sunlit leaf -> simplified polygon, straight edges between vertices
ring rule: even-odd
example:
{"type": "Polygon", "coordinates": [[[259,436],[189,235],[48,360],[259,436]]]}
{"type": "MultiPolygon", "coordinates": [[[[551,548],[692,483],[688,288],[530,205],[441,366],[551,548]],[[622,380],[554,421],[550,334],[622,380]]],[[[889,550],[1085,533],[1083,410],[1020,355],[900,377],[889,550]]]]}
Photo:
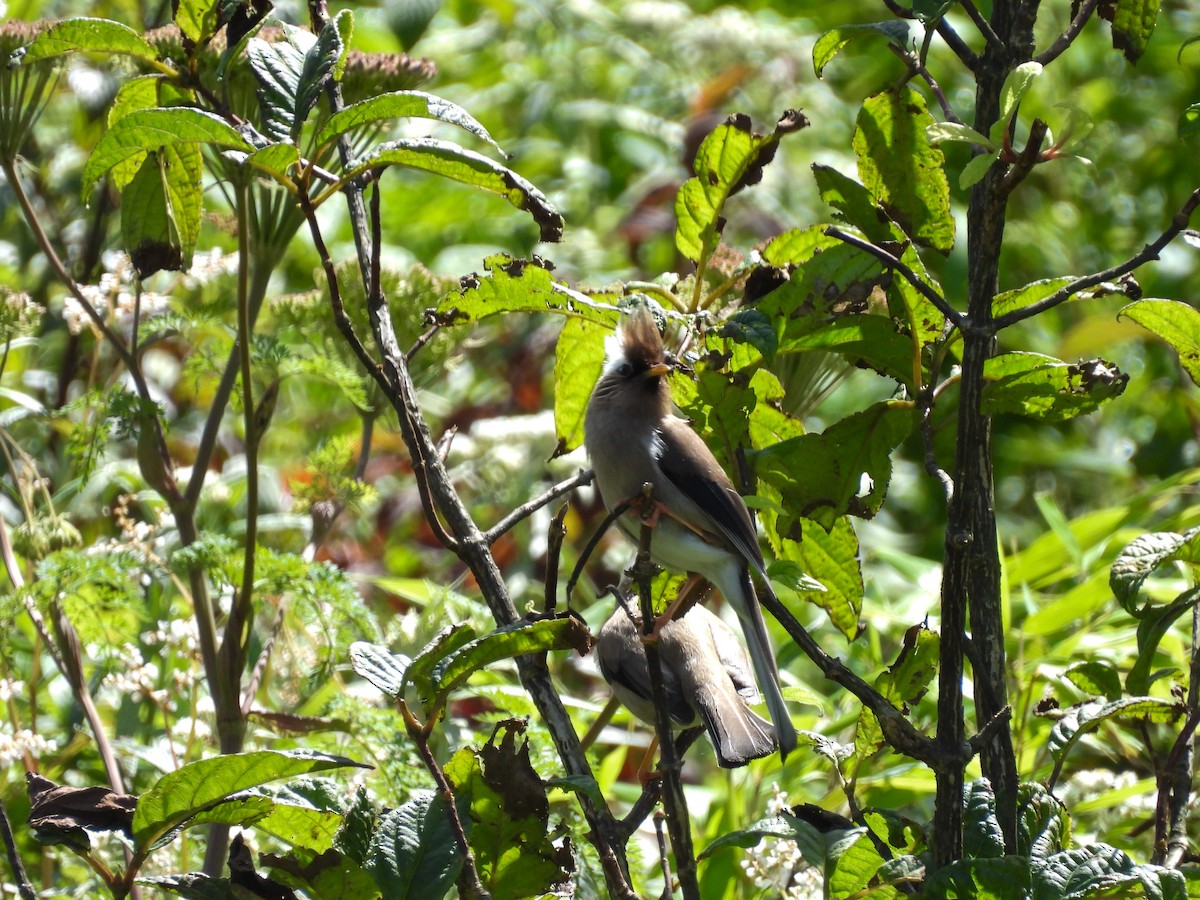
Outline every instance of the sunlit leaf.
{"type": "Polygon", "coordinates": [[[1119,311],[1118,317],[1127,317],[1166,341],[1178,354],[1181,365],[1195,384],[1200,384],[1200,312],[1189,304],[1174,300],[1144,299],[1127,305],[1119,311]]]}
{"type": "Polygon", "coordinates": [[[1111,23],[1113,47],[1122,52],[1130,63],[1136,63],[1144,52],[1154,31],[1161,6],[1161,0],[1101,0],[1097,8],[1099,15],[1111,23]]]}
{"type": "Polygon", "coordinates": [[[1013,352],[1000,354],[988,360],[984,370],[985,383],[982,408],[989,414],[1013,413],[1049,421],[1061,421],[1092,412],[1124,391],[1129,377],[1110,364],[1097,360],[1069,364],[1055,358],[1032,353],[1013,352]]]}
{"type": "Polygon", "coordinates": [[[907,23],[899,18],[876,23],[840,26],[825,33],[817,40],[813,50],[813,60],[815,73],[818,78],[822,77],[825,66],[843,49],[851,43],[865,38],[882,36],[890,42],[903,47],[908,40],[910,30],[907,23]]]}
{"type": "Polygon", "coordinates": [[[443,98],[421,91],[396,91],[375,96],[349,106],[332,116],[316,137],[317,143],[324,143],[338,137],[354,128],[384,120],[409,117],[419,117],[439,120],[459,127],[500,149],[485,128],[463,108],[443,98]]]}
{"type": "Polygon", "coordinates": [[[40,33],[19,57],[22,64],[29,64],[66,53],[81,51],[110,55],[128,55],[147,62],[157,62],[157,53],[154,47],[135,30],[119,22],[97,18],[77,17],[62,20],[40,33]]]}

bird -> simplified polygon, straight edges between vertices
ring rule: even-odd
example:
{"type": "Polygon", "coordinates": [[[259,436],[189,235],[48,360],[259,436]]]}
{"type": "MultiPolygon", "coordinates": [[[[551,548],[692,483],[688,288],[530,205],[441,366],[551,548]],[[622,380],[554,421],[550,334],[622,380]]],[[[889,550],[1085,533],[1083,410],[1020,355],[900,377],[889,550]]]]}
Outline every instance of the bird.
{"type": "MultiPolygon", "coordinates": [[[[720,618],[702,606],[696,606],[661,627],[656,637],[668,713],[673,721],[686,728],[700,722],[708,733],[721,767],[736,768],[771,754],[777,745],[775,728],[748,707],[760,699],[746,654],[735,633],[720,618]]],[[[642,638],[640,617],[620,605],[599,631],[594,649],[599,669],[615,695],[636,717],[652,725],[655,718],[647,660],[642,638]]]]}
{"type": "Polygon", "coordinates": [[[653,510],[639,510],[635,504],[617,520],[618,527],[637,543],[643,522],[653,525],[649,556],[662,568],[699,575],[711,582],[737,612],[755,674],[774,726],[782,758],[796,746],[796,734],[782,696],[776,664],[750,571],[757,573],[765,591],[771,590],[753,521],[742,498],[705,443],[686,421],[674,414],[667,374],[672,370],[651,311],[640,305],[621,321],[585,410],[584,441],[601,498],[609,510],[639,495],[645,482],[653,486],[653,510]]]}

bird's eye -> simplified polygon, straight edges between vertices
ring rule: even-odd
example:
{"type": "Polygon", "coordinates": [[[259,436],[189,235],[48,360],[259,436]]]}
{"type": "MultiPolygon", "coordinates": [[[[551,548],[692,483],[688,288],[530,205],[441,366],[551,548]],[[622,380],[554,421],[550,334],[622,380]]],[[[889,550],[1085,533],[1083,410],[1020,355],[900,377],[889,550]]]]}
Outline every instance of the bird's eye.
{"type": "Polygon", "coordinates": [[[629,362],[624,360],[617,368],[617,374],[625,378],[631,377],[634,373],[634,366],[629,362]]]}

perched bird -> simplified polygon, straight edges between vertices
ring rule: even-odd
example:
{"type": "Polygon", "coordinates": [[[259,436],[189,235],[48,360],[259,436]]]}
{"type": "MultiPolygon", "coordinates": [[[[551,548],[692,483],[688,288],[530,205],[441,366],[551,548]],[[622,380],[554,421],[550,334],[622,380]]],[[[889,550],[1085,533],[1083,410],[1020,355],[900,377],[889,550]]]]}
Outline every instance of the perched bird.
{"type": "MultiPolygon", "coordinates": [[[[776,747],[775,728],[749,709],[748,703],[757,703],[759,697],[745,652],[736,635],[720,618],[699,605],[659,628],[657,640],[668,712],[672,720],[685,728],[700,722],[708,732],[721,766],[732,769],[772,753],[776,747]]],[[[651,687],[640,622],[619,606],[600,631],[594,650],[601,673],[617,698],[637,717],[653,725],[655,713],[651,698],[651,687]]]]}
{"type": "Polygon", "coordinates": [[[618,520],[619,527],[636,542],[639,538],[643,516],[653,527],[650,551],[654,562],[667,569],[698,574],[709,580],[734,607],[742,626],[757,681],[766,701],[783,758],[795,747],[796,736],[780,690],[776,665],[750,574],[751,567],[759,575],[765,590],[770,590],[754,525],[745,504],[707,446],[684,420],[674,415],[666,376],[670,371],[660,335],[650,312],[641,306],[623,321],[602,373],[590,397],[585,416],[585,442],[600,493],[609,510],[640,493],[644,482],[653,485],[654,511],[633,508],[618,520]]]}

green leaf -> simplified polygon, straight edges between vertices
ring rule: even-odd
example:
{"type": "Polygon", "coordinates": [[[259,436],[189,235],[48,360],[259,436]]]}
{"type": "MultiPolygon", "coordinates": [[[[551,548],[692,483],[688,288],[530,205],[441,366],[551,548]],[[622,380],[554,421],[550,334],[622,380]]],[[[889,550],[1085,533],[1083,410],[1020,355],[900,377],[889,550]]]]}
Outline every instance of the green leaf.
{"type": "Polygon", "coordinates": [[[897,325],[890,317],[865,314],[854,314],[831,320],[814,317],[789,321],[780,352],[785,353],[821,350],[837,353],[855,366],[867,367],[904,385],[912,386],[914,375],[913,342],[911,338],[897,331],[897,325]]]}
{"type": "Polygon", "coordinates": [[[270,42],[257,38],[250,39],[247,48],[247,57],[258,82],[257,93],[267,135],[278,141],[286,140],[297,141],[304,124],[323,91],[325,84],[331,79],[345,49],[337,21],[326,22],[317,36],[291,25],[283,25],[285,40],[270,42]]]}
{"type": "Polygon", "coordinates": [[[317,142],[322,144],[334,139],[355,128],[389,119],[411,117],[434,119],[454,125],[471,133],[500,150],[499,146],[484,127],[462,107],[442,98],[425,92],[412,90],[386,93],[356,103],[333,115],[317,135],[317,142]]]}
{"type": "Polygon", "coordinates": [[[894,19],[877,23],[849,25],[839,27],[825,33],[817,40],[813,50],[813,60],[816,77],[821,78],[825,67],[841,50],[851,43],[869,37],[881,36],[897,46],[904,47],[909,37],[909,27],[905,21],[894,19]]]}
{"type": "Polygon", "coordinates": [[[989,782],[985,779],[979,779],[967,785],[964,790],[963,853],[968,858],[1001,858],[1004,854],[1004,837],[996,812],[996,799],[989,782]]]}
{"type": "Polygon", "coordinates": [[[1127,721],[1145,720],[1158,723],[1174,722],[1185,711],[1183,705],[1152,697],[1137,696],[1122,698],[1114,701],[1090,700],[1064,710],[1062,717],[1055,722],[1047,742],[1048,749],[1056,762],[1061,762],[1080,739],[1103,723],[1113,719],[1127,721]]]}
{"type": "Polygon", "coordinates": [[[199,873],[149,877],[138,877],[135,882],[142,886],[153,888],[157,891],[171,894],[191,900],[243,900],[243,895],[225,878],[215,878],[199,873]]]}
{"type": "Polygon", "coordinates": [[[961,171],[959,179],[959,187],[963,190],[967,190],[983,178],[991,166],[999,158],[1000,150],[975,155],[961,171]]]}
{"type": "Polygon", "coordinates": [[[797,844],[806,862],[824,872],[831,847],[840,846],[842,839],[856,837],[866,832],[863,828],[839,829],[823,832],[814,825],[789,813],[782,813],[758,821],[746,828],[727,833],[710,843],[698,856],[698,860],[705,860],[724,848],[737,847],[745,849],[756,846],[765,838],[789,840],[797,844]]]}
{"type": "Polygon", "coordinates": [[[1137,658],[1126,677],[1126,690],[1130,693],[1142,694],[1147,692],[1154,677],[1151,673],[1158,645],[1177,619],[1200,603],[1200,592],[1193,590],[1182,594],[1169,604],[1161,607],[1145,607],[1137,613],[1139,620],[1137,631],[1137,658]]]}
{"type": "Polygon", "coordinates": [[[583,652],[590,640],[590,633],[580,620],[570,615],[556,618],[532,621],[524,620],[500,628],[466,645],[449,656],[434,669],[433,678],[439,692],[447,694],[462,685],[475,672],[497,661],[533,653],[571,649],[583,652]]]}
{"type": "Polygon", "coordinates": [[[1128,544],[1118,555],[1110,569],[1109,584],[1113,594],[1127,612],[1137,616],[1140,612],[1139,595],[1142,584],[1161,565],[1178,561],[1196,563],[1200,554],[1200,529],[1193,529],[1184,534],[1169,532],[1160,532],[1141,535],[1128,544]]]}
{"type": "Polygon", "coordinates": [[[135,30],[119,22],[97,18],[77,17],[62,20],[39,34],[26,49],[21,58],[21,64],[29,64],[63,54],[78,51],[110,55],[128,55],[150,63],[157,63],[157,53],[154,47],[135,30]]]}
{"type": "Polygon", "coordinates": [[[84,197],[89,196],[98,179],[115,166],[137,155],[181,144],[209,144],[248,152],[252,149],[235,129],[213,114],[193,108],[169,107],[133,111],[121,118],[106,131],[89,156],[82,177],[82,192],[84,197]]]}
{"type": "MultiPolygon", "coordinates": [[[[916,379],[921,356],[926,346],[940,339],[945,329],[945,316],[931,301],[906,278],[896,273],[887,288],[889,313],[907,324],[907,330],[915,346],[911,351],[914,371],[907,377],[916,379]]],[[[942,289],[926,268],[915,247],[909,243],[900,257],[918,279],[940,294],[942,289]]]]}
{"type": "Polygon", "coordinates": [[[852,143],[857,157],[860,180],[912,240],[947,254],[954,244],[955,226],[949,203],[949,187],[944,170],[943,152],[929,144],[925,131],[933,121],[920,94],[908,88],[876,94],[866,99],[858,115],[852,143]]]}
{"type": "Polygon", "coordinates": [[[1059,277],[1034,281],[1019,288],[1003,292],[994,297],[992,303],[992,316],[998,317],[1036,303],[1056,293],[1059,289],[1076,280],[1074,276],[1059,277]]]}
{"type": "Polygon", "coordinates": [[[295,145],[289,142],[281,142],[265,146],[247,155],[242,162],[243,165],[263,172],[277,178],[288,175],[291,168],[299,163],[300,159],[299,151],[295,145]]]}
{"type": "Polygon", "coordinates": [[[720,336],[729,338],[742,343],[748,343],[758,351],[768,365],[773,361],[778,345],[778,339],[773,325],[767,315],[759,309],[751,308],[742,308],[724,322],[720,329],[720,336]]]}
{"type": "Polygon", "coordinates": [[[810,517],[827,529],[832,529],[838,517],[848,513],[863,518],[871,518],[883,503],[891,473],[890,454],[911,431],[913,426],[913,410],[911,404],[901,401],[881,402],[832,425],[822,433],[802,435],[750,454],[758,476],[780,492],[782,505],[791,517],[810,517]],[[823,473],[819,480],[810,476],[813,472],[823,473]]]}
{"type": "Polygon", "coordinates": [[[1099,16],[1112,24],[1112,40],[1114,48],[1123,52],[1129,63],[1136,63],[1144,52],[1153,33],[1161,5],[1161,0],[1102,0],[1098,7],[1099,16]]]}
{"type": "Polygon", "coordinates": [[[1122,393],[1129,377],[1104,360],[1083,361],[1073,364],[1036,353],[1012,352],[999,354],[985,362],[984,373],[983,409],[989,415],[1012,413],[1047,421],[1062,421],[1092,412],[1122,393]]]}
{"type": "Polygon", "coordinates": [[[974,129],[961,123],[949,122],[936,122],[926,127],[926,136],[929,143],[934,146],[947,141],[963,142],[979,146],[991,151],[997,149],[991,140],[974,129]]]}
{"type": "Polygon", "coordinates": [[[857,636],[864,592],[858,537],[848,517],[840,517],[829,532],[812,521],[800,520],[800,537],[798,541],[779,533],[777,526],[779,517],[774,511],[764,511],[761,518],[776,561],[768,569],[769,578],[797,591],[805,590],[804,598],[826,610],[831,622],[851,641],[857,636]],[[803,575],[803,580],[784,576],[784,565],[790,565],[803,575]],[[815,579],[825,590],[817,591],[807,584],[815,579]]]}
{"type": "Polygon", "coordinates": [[[1033,82],[1042,72],[1043,66],[1039,63],[1030,61],[1017,66],[1009,72],[1001,89],[1000,108],[997,122],[993,126],[992,140],[998,142],[1003,134],[1003,129],[1007,129],[1009,120],[1016,110],[1019,104],[1032,86],[1033,82]],[[997,127],[1002,129],[998,135],[994,132],[997,127]]]}
{"type": "Polygon", "coordinates": [[[263,750],[221,756],[189,764],[164,776],[148,791],[140,796],[133,820],[133,838],[139,848],[147,847],[167,832],[239,792],[273,781],[341,767],[362,765],[348,758],[309,751],[291,751],[283,752],[263,750]]]}
{"type": "Polygon", "coordinates": [[[815,225],[804,228],[793,229],[782,233],[769,241],[762,251],[763,260],[771,265],[780,266],[796,265],[809,261],[816,253],[842,244],[838,239],[825,234],[826,225],[815,225]]]}
{"type": "Polygon", "coordinates": [[[686,181],[677,194],[674,207],[677,223],[675,239],[677,248],[687,259],[697,262],[711,254],[717,245],[724,225],[722,213],[727,199],[741,189],[761,180],[763,168],[773,158],[778,140],[784,135],[807,125],[807,119],[789,110],[781,118],[773,133],[765,136],[752,132],[750,117],[743,114],[733,115],[709,134],[701,144],[694,162],[695,177],[686,181]]]}
{"type": "Polygon", "coordinates": [[[1179,301],[1156,299],[1144,299],[1127,305],[1118,312],[1118,318],[1127,317],[1166,341],[1178,354],[1181,365],[1195,384],[1200,384],[1200,312],[1190,305],[1179,301]]]}
{"type": "MultiPolygon", "coordinates": [[[[890,667],[875,680],[875,688],[898,709],[904,712],[924,695],[937,672],[940,641],[937,634],[922,625],[914,625],[906,631],[900,652],[890,667]]],[[[874,713],[864,706],[861,710],[855,737],[855,753],[861,759],[878,751],[884,744],[882,730],[874,713]]]]}
{"type": "Polygon", "coordinates": [[[435,691],[436,672],[439,665],[443,664],[449,656],[474,641],[478,636],[475,628],[467,623],[455,623],[443,627],[419,652],[408,667],[405,676],[405,682],[414,686],[418,694],[427,701],[433,698],[435,691]]]}
{"type": "Polygon", "coordinates": [[[904,234],[878,203],[867,188],[832,167],[814,163],[812,170],[823,200],[838,210],[844,220],[859,229],[871,241],[878,244],[904,240],[904,234]]]}
{"type": "Polygon", "coordinates": [[[1120,675],[1111,664],[1097,660],[1088,660],[1072,664],[1063,673],[1077,688],[1086,693],[1102,696],[1108,700],[1116,700],[1122,695],[1120,675]]]}
{"type": "Polygon", "coordinates": [[[293,847],[301,848],[317,853],[323,853],[332,847],[334,838],[343,819],[342,814],[335,810],[316,808],[310,805],[281,802],[277,797],[269,814],[255,824],[257,829],[271,834],[293,847]]]}
{"type": "Polygon", "coordinates": [[[464,861],[455,838],[445,800],[441,795],[431,791],[418,793],[398,808],[386,812],[381,818],[372,838],[363,867],[371,874],[383,895],[391,900],[426,900],[435,900],[446,895],[455,884],[464,861]]]}
{"type": "Polygon", "coordinates": [[[446,296],[436,307],[436,316],[452,324],[477,321],[493,315],[517,312],[547,312],[582,318],[606,326],[611,331],[622,316],[611,294],[589,296],[572,289],[553,278],[550,264],[535,257],[533,261],[513,258],[505,254],[497,254],[484,261],[485,275],[472,274],[461,279],[461,289],[446,296]]]}
{"type": "Polygon", "coordinates": [[[1188,138],[1192,137],[1200,132],[1200,103],[1194,103],[1185,108],[1180,115],[1178,125],[1178,134],[1180,138],[1188,138]]]}
{"type": "Polygon", "coordinates": [[[200,227],[202,159],[198,145],[180,144],[147,154],[134,177],[121,195],[122,240],[140,278],[146,278],[160,270],[184,271],[191,267],[193,251],[200,227]]]}
{"type": "Polygon", "coordinates": [[[470,842],[482,883],[494,900],[512,900],[543,895],[567,880],[574,869],[570,840],[557,843],[549,825],[549,806],[545,793],[545,786],[531,764],[527,740],[517,743],[516,735],[525,725],[511,721],[503,723],[486,745],[475,752],[467,747],[455,754],[445,769],[460,809],[469,817],[470,842]]]}
{"type": "Polygon", "coordinates": [[[392,654],[387,648],[365,642],[355,642],[349,646],[349,656],[351,665],[355,672],[393,700],[401,696],[405,679],[405,673],[411,661],[406,656],[392,654]]]}
{"type": "Polygon", "coordinates": [[[962,859],[940,868],[925,882],[923,896],[935,897],[941,900],[1013,900],[1027,897],[1032,881],[1031,868],[1028,858],[1019,856],[962,859]]]}
{"type": "Polygon", "coordinates": [[[208,43],[218,28],[218,16],[221,6],[221,0],[176,0],[174,22],[186,37],[196,44],[202,46],[208,43]]]}
{"type": "Polygon", "coordinates": [[[1184,900],[1188,895],[1184,877],[1180,872],[1150,865],[1138,865],[1124,852],[1102,842],[1062,851],[1052,855],[1033,868],[1033,900],[1082,900],[1094,897],[1147,897],[1162,900],[1184,900]]]}
{"type": "Polygon", "coordinates": [[[605,356],[605,337],[612,333],[609,328],[581,318],[572,317],[567,319],[556,343],[554,375],[554,412],[556,433],[559,439],[557,454],[571,451],[582,444],[584,417],[592,388],[602,373],[605,356]]]}
{"type": "Polygon", "coordinates": [[[1039,783],[1021,783],[1018,790],[1017,838],[1018,853],[1030,857],[1035,864],[1069,845],[1071,834],[1071,818],[1064,805],[1039,783]]]}
{"type": "Polygon", "coordinates": [[[343,180],[350,180],[374,170],[396,165],[425,171],[500,195],[516,208],[529,212],[540,227],[541,241],[554,242],[562,239],[563,219],[540,191],[524,178],[499,163],[453,143],[430,138],[400,139],[383,144],[367,155],[354,167],[343,175],[343,180]]]}

